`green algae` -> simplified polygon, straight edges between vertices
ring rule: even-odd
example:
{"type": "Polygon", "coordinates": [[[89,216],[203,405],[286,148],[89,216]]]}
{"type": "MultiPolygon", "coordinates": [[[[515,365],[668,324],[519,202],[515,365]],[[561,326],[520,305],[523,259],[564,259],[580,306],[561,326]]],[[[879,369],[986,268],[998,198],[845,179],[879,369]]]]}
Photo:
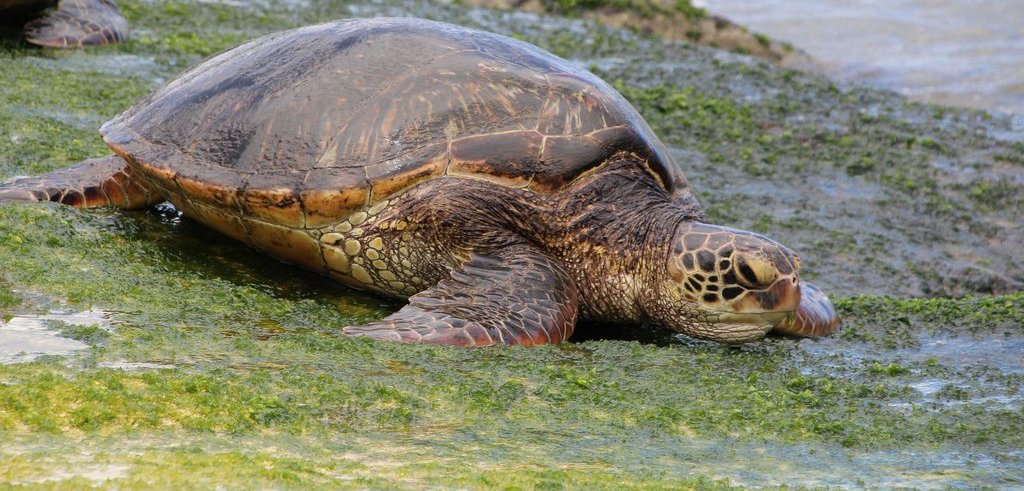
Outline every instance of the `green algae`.
{"type": "MultiPolygon", "coordinates": [[[[914,198],[923,197],[934,213],[946,215],[951,204],[939,205],[938,200],[951,198],[954,193],[935,187],[950,187],[938,180],[934,172],[916,165],[920,161],[957,153],[932,138],[917,139],[914,129],[904,123],[863,128],[857,132],[845,127],[828,130],[806,125],[794,125],[786,119],[791,114],[811,115],[822,111],[821,103],[827,104],[828,112],[857,111],[851,104],[861,104],[860,99],[844,100],[834,86],[801,85],[798,89],[817,93],[826,100],[802,95],[802,101],[792,101],[787,94],[778,94],[768,103],[741,103],[734,97],[718,97],[704,87],[666,84],[646,87],[630,85],[620,78],[612,84],[642,112],[655,129],[673,143],[703,151],[713,163],[736,163],[749,174],[764,175],[795,171],[798,175],[821,171],[820,166],[840,166],[849,176],[858,176],[899,190],[914,198]],[[815,162],[814,166],[779,166],[780,160],[815,162]]],[[[1020,210],[1020,186],[1006,182],[978,181],[969,193],[960,192],[958,198],[966,197],[1020,210]]],[[[988,141],[985,145],[994,145],[1008,152],[1017,147],[1008,142],[988,141]]],[[[1007,160],[1006,154],[986,157],[992,160],[1007,160]]],[[[958,212],[974,208],[967,205],[960,205],[958,212]]],[[[959,140],[958,136],[946,135],[950,140],[959,140]]],[[[967,150],[973,145],[956,145],[967,150]]]]}
{"type": "MultiPolygon", "coordinates": [[[[517,424],[579,428],[582,434],[649,432],[707,437],[724,434],[789,441],[819,441],[846,445],[945,444],[983,434],[1005,445],[1018,444],[1020,432],[998,432],[998,428],[1021,428],[1020,415],[1012,412],[965,418],[960,408],[910,417],[889,413],[883,404],[907,395],[898,386],[876,385],[871,375],[898,375],[903,370],[867,365],[861,371],[867,382],[797,375],[791,344],[777,341],[746,352],[714,345],[669,350],[632,343],[587,342],[576,347],[463,351],[458,349],[398,346],[337,337],[337,327],[366,318],[349,308],[339,309],[335,299],[353,296],[312,276],[273,263],[240,246],[208,234],[190,239],[205,244],[211,259],[232,258],[231,271],[210,275],[209,267],[162,250],[166,241],[187,249],[188,236],[202,231],[148,217],[168,230],[160,240],[145,240],[122,233],[144,227],[119,223],[142,221],[146,217],[82,213],[57,206],[0,205],[5,229],[0,229],[0,258],[20,273],[8,274],[9,282],[33,284],[51,296],[121,310],[115,335],[103,337],[102,358],[167,363],[188,369],[141,374],[103,369],[70,370],[58,367],[11,368],[1,389],[4,401],[38,401],[39,406],[1,406],[0,426],[35,431],[116,431],[120,428],[175,428],[192,431],[281,431],[301,433],[310,429],[381,431],[394,426],[454,427],[469,415],[491,427],[496,419],[517,424]],[[323,289],[309,296],[303,291],[305,282],[322,284],[323,289]],[[959,431],[933,431],[957,420],[959,431]],[[77,400],[78,413],[60,412],[77,400]]],[[[1019,294],[1004,297],[904,301],[862,297],[837,304],[851,325],[842,337],[854,339],[858,329],[894,324],[887,314],[903,316],[896,326],[929,325],[957,328],[954,322],[973,313],[997,326],[1019,320],[1019,294]]]]}
{"type": "Polygon", "coordinates": [[[11,310],[21,304],[21,298],[17,293],[13,291],[10,284],[2,277],[0,277],[0,308],[0,312],[11,310]]]}
{"type": "Polygon", "coordinates": [[[1007,330],[1019,335],[1024,327],[1024,291],[1001,296],[967,297],[957,299],[951,298],[929,298],[899,299],[888,297],[864,296],[846,298],[838,300],[837,308],[848,317],[855,319],[854,324],[906,325],[915,330],[943,328],[944,329],[954,328],[958,331],[970,332],[1007,330]]]}
{"type": "MultiPolygon", "coordinates": [[[[901,237],[878,235],[821,212],[778,213],[779,204],[754,191],[724,192],[741,180],[788,193],[786,175],[810,179],[835,170],[836,181],[883,189],[872,210],[911,209],[923,223],[905,227],[915,233],[932,226],[927,217],[960,223],[980,214],[978,238],[1003,237],[984,221],[1018,212],[1018,201],[1002,207],[979,179],[950,183],[935,159],[965,159],[981,171],[1014,164],[1021,147],[976,134],[985,119],[969,111],[944,111],[746,61],[721,61],[705,52],[580,22],[584,33],[507,28],[509,33],[574,58],[588,60],[636,105],[670,146],[688,151],[679,158],[715,220],[801,241],[808,275],[827,282],[847,325],[837,336],[819,342],[772,339],[738,349],[661,335],[654,343],[609,339],[534,348],[460,349],[379,343],[337,336],[340,326],[381,317],[399,305],[358,293],[261,256],[163,208],[143,212],[77,211],[51,205],[0,204],[0,318],[61,307],[109,311],[112,327],[55,325],[53,329],[92,346],[87,354],[0,367],[0,480],[32,487],[177,487],[530,488],[700,489],[747,485],[868,485],[889,477],[849,463],[876,455],[887,470],[915,469],[924,483],[1009,485],[1024,464],[1014,451],[1024,446],[1020,391],[1024,376],[1015,368],[1024,300],[1019,292],[929,299],[905,299],[906,290],[872,288],[872,282],[838,272],[849,265],[887,277],[889,286],[910,278],[938,291],[952,273],[908,268],[918,248],[893,265],[877,258],[901,237]],[[952,459],[946,468],[912,467],[914,454],[952,459]],[[621,67],[604,62],[625,54],[638,61],[621,67]],[[934,347],[936,342],[956,345],[965,358],[934,347]],[[831,480],[806,481],[817,469],[831,480]]],[[[107,153],[94,128],[197,59],[268,31],[349,15],[348,4],[237,6],[199,2],[123,2],[136,35],[131,43],[43,60],[44,52],[4,43],[11,68],[0,75],[0,178],[44,171],[107,153]],[[137,71],[105,69],[103,59],[126,56],[153,61],[137,71]]],[[[472,24],[461,8],[399,5],[404,11],[472,24]]],[[[978,245],[974,253],[1000,265],[1000,255],[978,245]]],[[[999,268],[1019,277],[1018,262],[999,268]]]]}
{"type": "MultiPolygon", "coordinates": [[[[895,365],[877,360],[851,367],[855,375],[804,375],[798,345],[781,339],[741,350],[716,345],[643,346],[634,342],[594,341],[559,347],[462,350],[450,348],[404,346],[338,337],[336,328],[354,317],[351,308],[339,308],[332,294],[350,296],[335,287],[311,296],[300,290],[318,279],[265,260],[243,247],[211,235],[190,238],[208,248],[212,258],[234,258],[229,272],[167,253],[165,242],[188,248],[189,236],[202,231],[180,223],[165,223],[162,215],[84,213],[44,204],[43,206],[0,205],[5,229],[0,234],[2,262],[21,272],[7,276],[78,303],[119,309],[117,329],[96,348],[97,359],[157,362],[181,367],[140,372],[93,367],[96,359],[87,358],[77,368],[46,363],[4,367],[0,376],[0,429],[16,433],[145,436],[149,432],[367,436],[397,430],[401,435],[427,433],[437,442],[456,440],[465,432],[515,436],[557,432],[624,441],[626,447],[646,447],[650,438],[716,438],[725,435],[742,439],[815,442],[852,448],[946,446],[964,442],[1014,448],[1024,433],[1019,411],[988,410],[982,403],[904,414],[890,409],[890,404],[917,401],[916,392],[892,378],[916,373],[928,364],[895,365]],[[165,232],[158,237],[142,240],[153,226],[165,232]]],[[[877,306],[888,305],[908,320],[897,324],[949,326],[966,312],[981,312],[997,326],[1017,319],[1019,296],[894,302],[877,296],[838,302],[852,328],[889,332],[893,323],[877,306]]],[[[1019,387],[1020,378],[1008,378],[1002,384],[1019,387]]],[[[927,367],[933,377],[943,365],[927,367]]]]}
{"type": "Polygon", "coordinates": [[[5,137],[0,140],[0,180],[20,174],[36,174],[46,172],[89,157],[105,155],[110,153],[98,135],[97,128],[103,122],[126,108],[126,102],[141,97],[154,87],[153,81],[134,76],[123,77],[91,71],[59,71],[44,67],[30,59],[19,57],[0,61],[11,65],[10,69],[0,71],[0,100],[4,101],[4,110],[0,115],[0,131],[5,137]]]}
{"type": "MultiPolygon", "coordinates": [[[[496,462],[487,458],[457,466],[429,454],[430,449],[418,447],[415,443],[383,440],[376,449],[364,442],[285,441],[272,437],[259,440],[270,448],[257,449],[258,443],[237,439],[229,441],[217,437],[175,442],[173,435],[161,435],[161,446],[133,455],[98,451],[86,464],[77,454],[30,452],[7,460],[5,469],[0,470],[0,478],[15,476],[21,488],[46,489],[103,485],[107,487],[134,488],[202,489],[212,487],[231,489],[271,488],[314,489],[339,486],[358,489],[400,489],[456,486],[475,489],[627,489],[650,490],[685,489],[735,489],[723,481],[694,477],[673,479],[658,473],[624,472],[598,464],[569,468],[558,466],[540,468],[517,461],[496,462]],[[382,451],[399,452],[398,459],[382,460],[382,451]],[[317,445],[327,445],[335,454],[310,449],[317,445]],[[416,453],[418,460],[403,458],[402,453],[416,453]]],[[[92,454],[92,443],[83,441],[78,448],[92,454]]]]}

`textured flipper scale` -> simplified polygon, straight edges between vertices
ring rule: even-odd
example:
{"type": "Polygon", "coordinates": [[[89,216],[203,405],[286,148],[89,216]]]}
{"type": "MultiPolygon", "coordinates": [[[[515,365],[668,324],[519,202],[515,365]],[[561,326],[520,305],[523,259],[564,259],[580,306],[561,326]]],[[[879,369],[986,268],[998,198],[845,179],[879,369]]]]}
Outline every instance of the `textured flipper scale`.
{"type": "Polygon", "coordinates": [[[561,266],[538,249],[527,245],[514,245],[487,256],[474,255],[459,269],[433,287],[410,298],[409,304],[397,312],[379,321],[365,325],[346,327],[343,332],[350,335],[368,336],[376,339],[467,346],[482,346],[496,344],[514,344],[531,345],[560,342],[570,336],[575,325],[578,299],[577,290],[561,266]]]}
{"type": "Polygon", "coordinates": [[[125,163],[119,156],[111,156],[87,160],[68,168],[42,175],[17,179],[0,185],[0,201],[52,201],[79,208],[87,208],[107,206],[125,209],[136,209],[153,205],[163,200],[162,196],[149,190],[140,180],[133,178],[125,163]]]}
{"type": "Polygon", "coordinates": [[[48,10],[44,16],[25,25],[25,34],[28,41],[37,45],[56,48],[68,48],[117,43],[127,39],[127,23],[121,14],[117,5],[113,0],[61,0],[55,8],[48,10]]]}

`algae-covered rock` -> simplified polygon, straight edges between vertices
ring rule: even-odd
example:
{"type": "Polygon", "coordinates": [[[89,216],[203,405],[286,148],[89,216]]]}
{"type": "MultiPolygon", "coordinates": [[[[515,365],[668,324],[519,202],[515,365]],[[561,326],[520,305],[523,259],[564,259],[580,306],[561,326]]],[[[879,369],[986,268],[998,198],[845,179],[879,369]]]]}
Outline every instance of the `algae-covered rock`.
{"type": "Polygon", "coordinates": [[[754,33],[724,17],[713,14],[687,0],[468,0],[468,4],[489,8],[512,9],[517,11],[570,16],[592,19],[613,27],[626,28],[653,35],[663,39],[687,41],[697,44],[749,55],[788,65],[802,64],[810,59],[806,54],[787,43],[776,41],[762,34],[754,33]]]}

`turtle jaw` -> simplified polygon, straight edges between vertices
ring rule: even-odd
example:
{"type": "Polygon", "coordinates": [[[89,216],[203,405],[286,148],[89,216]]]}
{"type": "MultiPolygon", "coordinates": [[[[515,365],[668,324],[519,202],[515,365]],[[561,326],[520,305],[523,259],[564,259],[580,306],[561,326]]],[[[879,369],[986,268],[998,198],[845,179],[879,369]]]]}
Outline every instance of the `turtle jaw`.
{"type": "Polygon", "coordinates": [[[676,318],[662,323],[666,328],[691,336],[731,344],[737,344],[756,341],[762,338],[769,332],[784,324],[799,312],[798,307],[801,303],[801,291],[800,282],[795,274],[777,279],[769,286],[760,290],[750,290],[728,303],[712,303],[696,301],[678,300],[683,308],[675,311],[676,318]]]}
{"type": "Polygon", "coordinates": [[[791,316],[792,312],[775,311],[763,312],[747,312],[741,313],[725,311],[713,312],[709,317],[707,326],[708,332],[686,333],[699,337],[729,344],[740,344],[760,340],[778,324],[791,316]]]}
{"type": "Polygon", "coordinates": [[[708,321],[712,339],[731,344],[745,343],[758,340],[793,316],[801,302],[801,290],[798,279],[794,276],[781,278],[775,281],[770,287],[763,290],[747,292],[730,305],[731,310],[709,309],[708,321]]]}
{"type": "Polygon", "coordinates": [[[830,299],[817,286],[803,281],[800,286],[800,299],[799,306],[792,316],[788,316],[777,323],[774,327],[773,332],[784,335],[802,337],[818,337],[827,336],[841,327],[841,319],[830,299]]]}
{"type": "Polygon", "coordinates": [[[777,286],[778,295],[772,297],[778,299],[775,309],[756,311],[722,311],[710,310],[707,316],[707,325],[695,331],[683,331],[687,334],[732,344],[744,343],[760,339],[770,332],[787,336],[800,337],[821,337],[829,335],[841,327],[841,319],[830,299],[818,288],[811,283],[785,280],[779,280],[787,284],[777,286]]]}
{"type": "Polygon", "coordinates": [[[710,305],[689,301],[678,297],[674,300],[675,295],[666,295],[656,304],[654,309],[647,312],[647,319],[665,329],[696,338],[731,344],[740,344],[759,340],[787,319],[793,317],[795,310],[747,310],[743,311],[720,309],[710,305]]]}
{"type": "Polygon", "coordinates": [[[787,314],[797,311],[802,299],[802,288],[799,280],[795,275],[778,279],[767,288],[747,291],[730,304],[731,312],[740,313],[752,313],[763,315],[777,312],[787,314]]]}

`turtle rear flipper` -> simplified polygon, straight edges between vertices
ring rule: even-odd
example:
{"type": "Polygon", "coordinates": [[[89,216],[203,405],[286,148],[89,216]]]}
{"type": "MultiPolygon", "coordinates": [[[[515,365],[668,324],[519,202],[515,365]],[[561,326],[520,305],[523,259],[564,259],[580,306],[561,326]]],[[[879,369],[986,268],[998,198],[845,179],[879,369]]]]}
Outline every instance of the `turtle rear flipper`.
{"type": "Polygon", "coordinates": [[[575,325],[578,297],[576,288],[560,265],[535,247],[524,245],[513,245],[487,256],[472,255],[462,268],[433,287],[410,298],[410,303],[399,311],[377,322],[344,328],[346,334],[386,340],[467,346],[482,346],[496,344],[515,344],[530,345],[560,342],[570,336],[575,325]]]}
{"type": "Polygon", "coordinates": [[[48,11],[41,17],[28,23],[25,27],[25,37],[31,43],[42,46],[56,48],[68,48],[117,43],[127,39],[127,23],[114,0],[61,0],[56,7],[48,11]]]}
{"type": "Polygon", "coordinates": [[[87,208],[108,206],[126,209],[135,209],[153,205],[164,200],[160,193],[153,192],[141,181],[134,177],[122,158],[115,155],[105,157],[90,159],[70,167],[42,175],[17,179],[0,185],[0,201],[52,201],[80,208],[87,208]]]}

